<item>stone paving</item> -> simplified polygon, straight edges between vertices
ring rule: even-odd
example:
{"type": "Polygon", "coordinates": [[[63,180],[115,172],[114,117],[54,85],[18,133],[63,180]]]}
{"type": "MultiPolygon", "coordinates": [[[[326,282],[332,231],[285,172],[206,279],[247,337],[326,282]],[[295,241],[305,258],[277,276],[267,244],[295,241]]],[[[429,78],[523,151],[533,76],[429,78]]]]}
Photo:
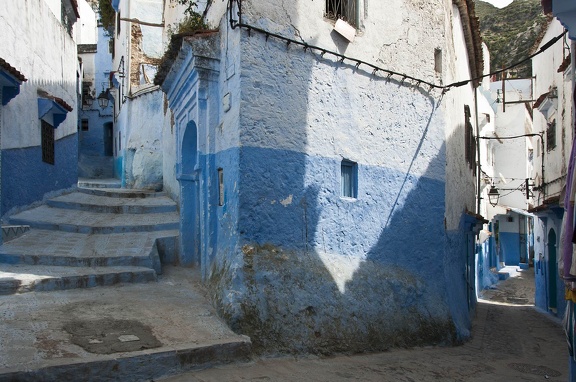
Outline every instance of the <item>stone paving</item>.
{"type": "Polygon", "coordinates": [[[46,292],[37,292],[0,296],[0,381],[147,381],[201,367],[207,367],[233,361],[245,361],[250,358],[251,350],[250,339],[232,332],[218,316],[204,294],[198,270],[167,266],[157,282],[141,284],[122,284],[112,287],[105,287],[46,292]],[[108,341],[109,352],[91,352],[79,345],[82,334],[69,328],[83,326],[93,328],[102,325],[103,320],[108,320],[108,332],[91,333],[88,342],[108,341]],[[148,328],[152,336],[161,344],[157,347],[146,347],[140,327],[148,328]],[[121,337],[135,335],[140,339],[132,342],[133,348],[116,351],[121,343],[121,337]],[[138,323],[123,327],[114,323],[138,323]]]}
{"type": "Polygon", "coordinates": [[[393,350],[383,353],[360,355],[342,355],[325,358],[313,357],[256,359],[250,363],[226,365],[204,370],[195,371],[163,379],[162,382],[271,381],[367,381],[390,382],[450,381],[466,382],[555,381],[568,381],[568,353],[565,339],[559,320],[537,310],[524,301],[526,292],[533,293],[533,269],[520,272],[515,270],[509,279],[501,282],[485,294],[478,304],[472,331],[472,339],[461,346],[451,347],[433,347],[393,350]]]}
{"type": "Polygon", "coordinates": [[[183,372],[195,368],[248,359],[251,353],[250,338],[234,334],[217,315],[205,296],[197,270],[168,266],[176,260],[179,218],[175,203],[161,193],[147,191],[115,189],[118,183],[112,180],[104,184],[111,189],[84,189],[48,200],[46,204],[11,216],[11,223],[26,223],[32,228],[23,235],[0,246],[0,381],[142,381],[183,372]]]}

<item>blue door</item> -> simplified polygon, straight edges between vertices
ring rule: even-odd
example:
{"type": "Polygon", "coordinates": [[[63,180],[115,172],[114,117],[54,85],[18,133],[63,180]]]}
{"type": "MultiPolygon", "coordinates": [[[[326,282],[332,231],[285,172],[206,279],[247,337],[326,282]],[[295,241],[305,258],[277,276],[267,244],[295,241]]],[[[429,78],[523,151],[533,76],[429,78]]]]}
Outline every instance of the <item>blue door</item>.
{"type": "Polygon", "coordinates": [[[200,240],[199,217],[198,178],[199,170],[197,167],[198,159],[197,128],[195,123],[191,121],[187,124],[182,141],[180,162],[177,176],[180,183],[180,255],[181,263],[187,264],[200,265],[200,240]]]}
{"type": "Polygon", "coordinates": [[[551,229],[548,236],[548,308],[555,310],[557,307],[557,281],[556,242],[556,235],[554,229],[551,229]]]}

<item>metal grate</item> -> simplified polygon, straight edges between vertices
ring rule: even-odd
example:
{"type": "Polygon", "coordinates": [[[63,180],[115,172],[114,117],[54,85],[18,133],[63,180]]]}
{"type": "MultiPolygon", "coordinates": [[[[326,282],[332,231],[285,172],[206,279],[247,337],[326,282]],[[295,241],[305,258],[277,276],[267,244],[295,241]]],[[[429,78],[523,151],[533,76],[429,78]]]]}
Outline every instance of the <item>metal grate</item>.
{"type": "Polygon", "coordinates": [[[357,4],[358,0],[326,0],[326,6],[325,17],[329,19],[334,20],[342,19],[347,22],[351,25],[357,27],[357,4]]]}
{"type": "Polygon", "coordinates": [[[54,134],[54,130],[53,126],[41,119],[41,135],[42,157],[42,161],[54,165],[55,163],[54,134]]]}
{"type": "Polygon", "coordinates": [[[547,151],[549,151],[553,150],[556,146],[556,122],[554,119],[552,122],[548,123],[548,126],[546,132],[546,141],[547,151]]]}

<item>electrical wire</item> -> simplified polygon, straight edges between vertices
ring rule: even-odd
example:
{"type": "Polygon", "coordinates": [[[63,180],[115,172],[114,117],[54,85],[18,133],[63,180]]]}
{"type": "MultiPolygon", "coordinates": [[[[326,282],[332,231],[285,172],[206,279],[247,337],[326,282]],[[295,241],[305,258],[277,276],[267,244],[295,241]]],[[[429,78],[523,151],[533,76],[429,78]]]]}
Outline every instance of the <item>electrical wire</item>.
{"type": "MultiPolygon", "coordinates": [[[[353,63],[357,70],[362,65],[367,66],[372,69],[372,74],[375,75],[379,72],[385,73],[387,81],[393,76],[400,77],[400,83],[402,86],[408,79],[414,83],[410,84],[414,87],[428,86],[430,91],[434,89],[442,90],[442,95],[453,88],[463,86],[472,82],[476,82],[484,78],[499,74],[521,65],[547,50],[566,34],[568,30],[565,30],[559,35],[553,38],[543,45],[539,50],[525,58],[504,68],[473,78],[445,85],[439,85],[402,73],[380,67],[362,60],[344,55],[306,42],[300,41],[247,24],[242,22],[242,0],[229,0],[229,22],[232,29],[243,28],[248,31],[248,35],[251,36],[251,32],[254,31],[265,35],[267,41],[272,37],[285,42],[288,48],[292,44],[303,47],[304,51],[318,51],[323,58],[325,54],[329,54],[337,58],[340,63],[344,63],[345,60],[353,63]],[[233,19],[233,4],[235,1],[238,6],[238,20],[233,19]]],[[[480,137],[485,139],[489,138],[480,137]]]]}

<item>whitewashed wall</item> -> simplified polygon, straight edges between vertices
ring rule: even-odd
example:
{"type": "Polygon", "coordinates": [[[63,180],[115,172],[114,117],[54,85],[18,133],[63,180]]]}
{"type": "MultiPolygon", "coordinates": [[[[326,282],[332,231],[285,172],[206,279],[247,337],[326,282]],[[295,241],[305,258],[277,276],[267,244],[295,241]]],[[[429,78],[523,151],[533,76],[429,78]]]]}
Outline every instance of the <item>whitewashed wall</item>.
{"type": "Polygon", "coordinates": [[[29,79],[21,85],[19,96],[11,101],[3,112],[2,148],[6,149],[36,146],[40,144],[40,126],[37,107],[38,90],[43,90],[54,96],[59,97],[75,109],[68,113],[66,119],[55,131],[56,141],[77,131],[76,88],[77,57],[75,42],[66,32],[45,1],[4,0],[0,12],[0,33],[3,37],[3,42],[0,46],[0,56],[6,60],[29,79]]]}
{"type": "MultiPolygon", "coordinates": [[[[554,101],[555,107],[551,109],[545,115],[538,110],[534,108],[534,132],[546,132],[547,122],[556,119],[556,148],[549,151],[545,148],[544,158],[545,164],[545,183],[553,182],[546,189],[546,199],[559,195],[565,181],[562,177],[566,174],[573,136],[572,107],[573,109],[572,86],[571,77],[557,71],[567,55],[567,43],[561,39],[545,52],[533,58],[534,90],[534,98],[536,99],[553,88],[557,87],[558,97],[554,101]]],[[[553,19],[541,42],[540,47],[554,37],[558,36],[564,30],[558,19],[553,19]]],[[[535,162],[539,164],[542,159],[542,154],[539,149],[535,148],[536,155],[535,162]]],[[[540,166],[536,165],[534,177],[541,181],[541,173],[540,166]]],[[[535,205],[543,204],[543,195],[538,193],[539,198],[535,205]]],[[[540,143],[534,139],[534,146],[540,143]]]]}

